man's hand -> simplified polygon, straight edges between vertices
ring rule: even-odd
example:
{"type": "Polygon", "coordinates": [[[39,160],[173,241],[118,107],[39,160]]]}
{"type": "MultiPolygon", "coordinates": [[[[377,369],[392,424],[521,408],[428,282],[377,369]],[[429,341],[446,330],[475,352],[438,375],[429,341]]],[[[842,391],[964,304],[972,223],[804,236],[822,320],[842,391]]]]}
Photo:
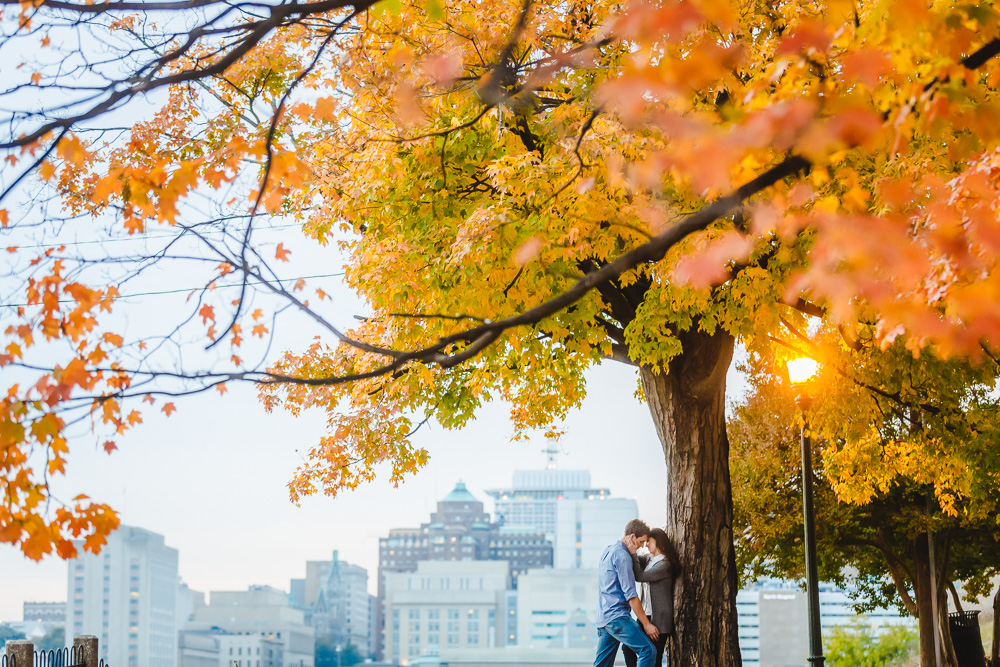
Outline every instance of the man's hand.
{"type": "Polygon", "coordinates": [[[622,540],[630,554],[635,554],[639,547],[639,543],[635,535],[626,535],[622,540]]]}
{"type": "Polygon", "coordinates": [[[651,622],[647,622],[644,626],[644,630],[648,637],[654,642],[658,641],[659,635],[659,631],[651,622]]]}

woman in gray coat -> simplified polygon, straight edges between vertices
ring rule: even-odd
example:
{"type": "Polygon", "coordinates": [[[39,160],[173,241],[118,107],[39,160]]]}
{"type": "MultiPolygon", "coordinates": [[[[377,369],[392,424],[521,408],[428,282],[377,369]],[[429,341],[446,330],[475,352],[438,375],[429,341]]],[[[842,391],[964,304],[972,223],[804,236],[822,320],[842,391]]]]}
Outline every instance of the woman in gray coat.
{"type": "MultiPolygon", "coordinates": [[[[680,572],[680,564],[672,544],[664,531],[655,527],[650,532],[647,547],[649,551],[649,556],[633,554],[633,571],[638,585],[640,598],[643,608],[650,620],[659,632],[659,638],[654,644],[656,651],[655,667],[662,667],[663,656],[666,643],[673,632],[673,597],[674,581],[680,572]]],[[[634,652],[623,646],[624,659],[628,667],[636,667],[636,656],[634,652]]]]}

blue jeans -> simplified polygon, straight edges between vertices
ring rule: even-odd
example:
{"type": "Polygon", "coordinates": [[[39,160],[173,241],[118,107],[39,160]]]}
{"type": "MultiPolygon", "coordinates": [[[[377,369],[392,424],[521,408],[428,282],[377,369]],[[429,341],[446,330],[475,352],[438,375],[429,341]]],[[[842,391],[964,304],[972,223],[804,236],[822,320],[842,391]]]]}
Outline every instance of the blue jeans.
{"type": "Polygon", "coordinates": [[[620,617],[611,621],[603,627],[598,629],[598,647],[594,667],[613,667],[620,643],[627,646],[636,654],[638,661],[637,667],[653,667],[655,656],[655,650],[653,644],[641,629],[636,621],[629,617],[620,617]]]}

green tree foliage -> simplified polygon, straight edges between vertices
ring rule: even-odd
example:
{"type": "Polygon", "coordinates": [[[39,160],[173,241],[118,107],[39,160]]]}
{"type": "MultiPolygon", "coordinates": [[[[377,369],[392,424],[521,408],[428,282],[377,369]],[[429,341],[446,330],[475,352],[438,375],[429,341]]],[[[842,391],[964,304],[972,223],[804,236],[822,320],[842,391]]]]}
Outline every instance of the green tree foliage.
{"type": "Polygon", "coordinates": [[[365,658],[354,644],[340,645],[330,636],[316,638],[315,644],[315,667],[349,667],[363,662],[365,658]],[[338,646],[341,646],[339,661],[337,654],[338,646]]]}
{"type": "Polygon", "coordinates": [[[65,628],[61,627],[56,627],[48,632],[40,641],[36,648],[40,650],[56,650],[64,648],[66,645],[65,628]]]}
{"type": "Polygon", "coordinates": [[[8,624],[2,623],[0,626],[0,646],[7,641],[16,640],[21,640],[25,639],[24,634],[16,630],[8,624]]]}
{"type": "Polygon", "coordinates": [[[913,663],[912,658],[917,650],[917,633],[914,629],[898,625],[875,634],[862,616],[850,626],[835,626],[824,639],[828,667],[904,667],[913,663]]]}

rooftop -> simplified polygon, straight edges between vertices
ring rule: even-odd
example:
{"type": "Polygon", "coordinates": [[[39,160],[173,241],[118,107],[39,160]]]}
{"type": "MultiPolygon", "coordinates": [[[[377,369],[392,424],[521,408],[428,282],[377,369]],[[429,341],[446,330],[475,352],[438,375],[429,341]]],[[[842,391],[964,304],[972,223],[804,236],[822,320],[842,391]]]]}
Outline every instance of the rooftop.
{"type": "Polygon", "coordinates": [[[464,482],[460,481],[456,485],[456,487],[440,502],[451,503],[461,502],[465,503],[470,502],[478,502],[474,495],[468,491],[464,482]]]}

